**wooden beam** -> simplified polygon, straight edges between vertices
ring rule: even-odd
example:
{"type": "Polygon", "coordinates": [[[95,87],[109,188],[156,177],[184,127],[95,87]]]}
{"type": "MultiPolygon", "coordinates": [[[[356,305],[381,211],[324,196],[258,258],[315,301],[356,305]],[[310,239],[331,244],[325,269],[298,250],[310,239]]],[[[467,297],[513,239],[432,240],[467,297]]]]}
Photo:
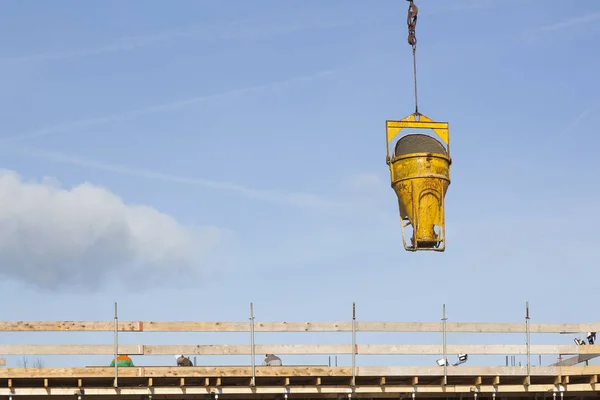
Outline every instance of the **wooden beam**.
{"type": "MultiPolygon", "coordinates": [[[[124,344],[119,346],[119,353],[131,355],[171,355],[178,354],[201,355],[247,355],[252,354],[251,346],[247,345],[146,345],[124,344]]],[[[11,355],[111,355],[115,352],[113,345],[93,344],[80,345],[62,344],[7,344],[0,346],[0,354],[11,355]]],[[[262,354],[298,355],[305,354],[352,354],[352,345],[348,344],[265,344],[255,346],[255,353],[262,354]]],[[[358,353],[362,355],[439,355],[443,353],[443,347],[439,345],[382,345],[357,344],[358,353]]],[[[509,354],[527,354],[527,345],[447,345],[447,352],[452,354],[488,355],[509,354]]],[[[575,354],[579,351],[596,352],[600,353],[600,345],[581,346],[573,345],[531,345],[531,353],[538,354],[575,354]]],[[[559,366],[575,365],[567,360],[563,360],[559,366]]],[[[579,357],[591,359],[596,356],[580,355],[579,357]]]]}
{"type": "MultiPolygon", "coordinates": [[[[249,332],[250,328],[248,322],[240,322],[156,321],[121,321],[118,325],[119,331],[140,332],[144,331],[153,332],[249,332]]],[[[114,327],[113,321],[0,321],[0,331],[113,331],[114,327]]],[[[255,322],[255,332],[352,332],[352,322],[255,322]]],[[[440,322],[367,322],[356,322],[356,330],[366,332],[441,332],[443,328],[440,322]]],[[[499,333],[525,333],[525,323],[495,323],[447,322],[447,332],[476,332],[499,333]]],[[[570,324],[534,323],[530,325],[530,333],[578,333],[592,331],[600,331],[600,323],[570,324]]]]}
{"type": "MultiPolygon", "coordinates": [[[[492,393],[501,394],[513,394],[550,393],[556,388],[550,384],[537,384],[526,387],[519,385],[508,385],[497,387],[483,385],[477,389],[479,394],[486,394],[491,397],[492,393]]],[[[78,389],[69,387],[37,388],[20,387],[13,390],[5,388],[0,388],[0,396],[68,396],[72,399],[74,391],[78,389]]],[[[403,394],[411,393],[413,387],[404,385],[384,386],[359,386],[351,389],[361,398],[376,397],[398,398],[403,394]]],[[[289,388],[289,393],[300,397],[323,398],[330,398],[336,394],[347,394],[351,388],[347,386],[335,386],[321,387],[299,386],[289,388]]],[[[119,398],[119,396],[140,397],[149,394],[146,387],[124,387],[120,388],[98,387],[85,388],[85,396],[97,396],[119,398]]],[[[185,387],[167,386],[154,389],[153,394],[162,398],[169,396],[173,398],[182,398],[186,396],[203,396],[210,395],[212,388],[199,386],[185,387]]],[[[243,386],[229,386],[220,388],[219,393],[225,395],[251,396],[256,395],[280,395],[287,388],[276,386],[253,387],[243,386]]],[[[419,386],[419,392],[423,394],[437,395],[445,398],[444,394],[465,394],[473,395],[473,385],[456,385],[438,386],[419,386]]],[[[589,384],[574,384],[566,388],[566,392],[576,397],[578,393],[587,393],[592,397],[595,391],[589,384]]]]}
{"type": "Polygon", "coordinates": [[[564,383],[563,380],[563,376],[559,375],[554,378],[554,385],[560,385],[564,383]]]}
{"type": "MultiPolygon", "coordinates": [[[[0,331],[114,331],[114,322],[110,321],[0,321],[0,331]]],[[[141,322],[120,322],[118,326],[120,331],[141,331],[140,326],[141,322]]]]}
{"type": "MultiPolygon", "coordinates": [[[[178,377],[190,378],[199,377],[203,378],[212,377],[217,379],[217,387],[221,377],[241,377],[246,378],[252,376],[252,368],[248,366],[230,366],[224,367],[216,366],[214,367],[123,367],[119,369],[119,377],[128,378],[151,378],[178,377]]],[[[91,378],[112,378],[114,374],[114,368],[108,367],[93,367],[89,368],[10,368],[0,369],[0,379],[29,378],[46,379],[55,378],[76,378],[80,379],[91,378]]],[[[352,377],[352,367],[291,366],[273,367],[257,366],[255,370],[257,377],[352,377]]],[[[443,369],[437,366],[405,367],[375,367],[361,366],[357,368],[357,376],[382,377],[400,376],[409,378],[418,377],[442,377],[443,369]]],[[[448,376],[481,377],[524,377],[528,374],[526,367],[505,367],[447,366],[448,376]]],[[[531,369],[531,375],[552,377],[563,376],[591,376],[600,374],[600,366],[575,367],[535,367],[531,369]]]]}
{"type": "MultiPolygon", "coordinates": [[[[438,366],[408,367],[377,367],[361,366],[357,368],[357,375],[362,376],[416,376],[420,377],[431,376],[443,376],[443,368],[438,366]]],[[[508,376],[523,377],[527,375],[527,368],[524,366],[520,367],[474,366],[462,366],[448,366],[447,369],[448,376],[467,376],[471,377],[480,376],[508,376]]],[[[568,369],[578,367],[565,367],[561,368],[555,367],[536,367],[532,369],[532,375],[539,376],[557,376],[563,371],[568,371],[563,374],[577,375],[596,373],[594,368],[598,368],[600,372],[600,367],[592,367],[591,365],[589,370],[581,371],[579,370],[575,371],[568,369]]]]}

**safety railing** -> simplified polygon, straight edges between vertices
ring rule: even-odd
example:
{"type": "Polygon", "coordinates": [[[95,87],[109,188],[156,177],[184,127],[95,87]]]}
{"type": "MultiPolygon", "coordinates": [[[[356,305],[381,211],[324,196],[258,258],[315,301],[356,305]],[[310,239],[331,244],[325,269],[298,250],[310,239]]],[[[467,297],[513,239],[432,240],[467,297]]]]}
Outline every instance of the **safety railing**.
{"type": "MultiPolygon", "coordinates": [[[[352,378],[356,376],[356,355],[435,355],[441,357],[437,363],[443,367],[445,379],[450,364],[446,356],[450,354],[458,355],[456,364],[464,363],[469,355],[527,355],[526,369],[529,377],[531,366],[530,354],[545,355],[578,355],[583,360],[591,359],[595,355],[600,355],[600,346],[591,341],[584,344],[531,344],[530,333],[577,334],[600,331],[600,323],[565,324],[561,323],[530,323],[528,315],[523,323],[472,322],[455,322],[446,320],[445,313],[439,322],[378,322],[357,320],[354,306],[352,320],[333,322],[261,322],[255,320],[253,308],[248,321],[237,322],[173,321],[118,321],[115,304],[114,321],[0,321],[0,332],[114,332],[114,344],[0,344],[0,356],[23,355],[112,355],[125,354],[137,356],[152,355],[250,355],[253,379],[255,375],[255,354],[295,355],[352,355],[352,378]],[[119,344],[118,335],[124,332],[232,332],[249,333],[249,344],[197,344],[190,345],[168,344],[119,344]],[[346,344],[256,344],[255,335],[261,332],[343,332],[353,334],[346,344]],[[426,332],[441,333],[443,337],[442,344],[371,344],[357,343],[356,334],[360,332],[426,332]],[[523,335],[523,344],[449,344],[445,337],[449,333],[507,333],[523,335]]],[[[115,387],[117,383],[119,368],[115,368],[115,387]]]]}

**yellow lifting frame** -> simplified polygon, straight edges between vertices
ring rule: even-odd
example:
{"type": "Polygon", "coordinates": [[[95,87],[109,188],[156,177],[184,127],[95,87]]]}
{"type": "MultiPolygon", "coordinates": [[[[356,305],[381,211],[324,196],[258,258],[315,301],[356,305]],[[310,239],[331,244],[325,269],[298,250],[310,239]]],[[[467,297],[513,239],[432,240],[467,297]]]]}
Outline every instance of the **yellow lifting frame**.
{"type": "Polygon", "coordinates": [[[406,128],[429,129],[433,130],[446,145],[447,149],[448,157],[450,157],[449,128],[449,124],[446,122],[436,122],[422,114],[414,113],[398,121],[388,120],[386,122],[386,143],[387,159],[388,165],[391,158],[390,156],[389,145],[392,140],[397,136],[402,129],[406,128]]]}

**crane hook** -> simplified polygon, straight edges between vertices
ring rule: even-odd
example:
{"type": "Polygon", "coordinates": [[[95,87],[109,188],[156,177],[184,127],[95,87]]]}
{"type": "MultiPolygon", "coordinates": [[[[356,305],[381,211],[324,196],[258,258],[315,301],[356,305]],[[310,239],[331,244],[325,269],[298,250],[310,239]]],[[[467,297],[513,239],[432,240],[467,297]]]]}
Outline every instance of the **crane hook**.
{"type": "Polygon", "coordinates": [[[416,46],[417,41],[415,32],[417,21],[418,8],[413,2],[413,0],[407,0],[411,4],[409,4],[407,20],[408,30],[408,42],[412,47],[416,46]]]}

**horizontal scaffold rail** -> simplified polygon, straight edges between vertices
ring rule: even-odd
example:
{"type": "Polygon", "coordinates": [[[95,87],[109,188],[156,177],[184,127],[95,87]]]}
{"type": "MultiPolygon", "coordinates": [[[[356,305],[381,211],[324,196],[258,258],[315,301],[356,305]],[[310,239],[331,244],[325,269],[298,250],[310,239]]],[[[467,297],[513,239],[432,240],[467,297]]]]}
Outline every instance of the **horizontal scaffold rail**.
{"type": "MultiPolygon", "coordinates": [[[[118,325],[118,331],[125,332],[250,332],[251,328],[249,322],[201,322],[179,321],[120,321],[118,325]]],[[[114,322],[110,321],[0,321],[0,331],[10,332],[19,331],[114,331],[114,322]]],[[[254,332],[352,332],[352,322],[254,322],[254,332]]],[[[356,322],[356,332],[443,332],[443,324],[440,322],[356,322]]],[[[446,332],[497,333],[526,333],[526,323],[502,323],[446,322],[446,332]]],[[[540,323],[530,323],[530,333],[571,333],[594,332],[600,331],[600,323],[570,324],[540,323]]]]}
{"type": "MultiPolygon", "coordinates": [[[[117,353],[133,355],[172,355],[177,354],[200,355],[252,355],[252,347],[247,345],[153,345],[119,344],[117,353]]],[[[114,345],[102,344],[8,344],[0,346],[0,354],[5,355],[110,355],[114,354],[114,345]]],[[[255,346],[254,352],[258,354],[308,355],[321,355],[352,354],[352,344],[262,344],[255,346]]],[[[443,353],[443,345],[412,345],[356,344],[356,354],[365,355],[439,355],[443,353]]],[[[446,352],[451,354],[488,355],[527,355],[527,345],[447,345],[446,352]]],[[[584,346],[570,345],[530,345],[530,353],[544,355],[560,355],[577,354],[600,355],[600,345],[588,345],[584,346]]]]}
{"type": "MultiPolygon", "coordinates": [[[[119,367],[119,378],[136,377],[237,377],[252,377],[252,366],[201,366],[199,367],[119,367]]],[[[114,376],[114,367],[87,367],[85,368],[16,368],[0,369],[0,379],[15,378],[88,378],[103,377],[110,378],[114,376]]],[[[254,368],[256,376],[263,377],[348,377],[352,376],[352,367],[299,366],[265,367],[258,366],[254,368]]],[[[444,375],[444,369],[438,366],[391,366],[381,367],[361,366],[356,369],[356,375],[366,377],[439,377],[444,375]]],[[[480,367],[468,366],[448,366],[447,371],[448,376],[477,377],[521,377],[527,375],[527,368],[518,366],[484,366],[480,367]]],[[[568,367],[536,366],[531,368],[531,376],[542,377],[600,375],[600,366],[572,366],[568,367]]]]}

